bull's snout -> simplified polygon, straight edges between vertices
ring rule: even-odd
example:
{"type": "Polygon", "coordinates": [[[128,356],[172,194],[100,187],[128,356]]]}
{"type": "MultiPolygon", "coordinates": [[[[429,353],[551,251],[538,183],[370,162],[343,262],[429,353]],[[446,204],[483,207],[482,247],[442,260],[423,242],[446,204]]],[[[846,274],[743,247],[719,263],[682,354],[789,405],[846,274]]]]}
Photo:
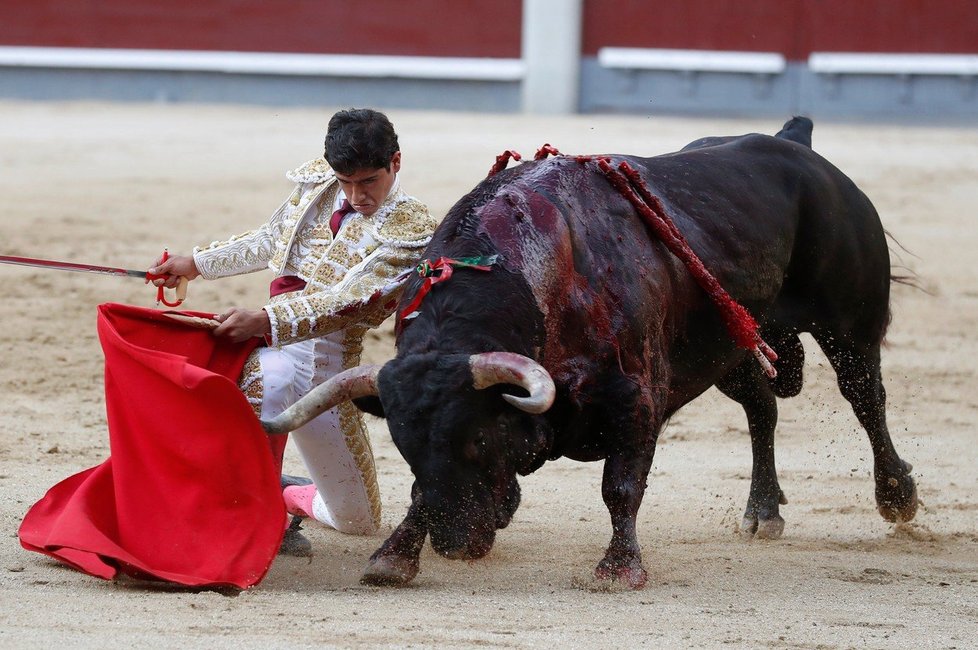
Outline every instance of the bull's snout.
{"type": "Polygon", "coordinates": [[[495,517],[491,511],[480,512],[480,516],[474,516],[471,511],[464,513],[457,511],[453,515],[441,514],[428,509],[428,526],[432,548],[440,555],[449,559],[460,560],[474,560],[483,557],[491,550],[495,537],[495,517]]]}
{"type": "Polygon", "coordinates": [[[476,539],[469,539],[461,542],[443,539],[432,530],[431,542],[434,549],[438,554],[448,559],[457,560],[476,560],[482,558],[491,550],[494,540],[494,533],[487,535],[480,536],[476,539]]]}

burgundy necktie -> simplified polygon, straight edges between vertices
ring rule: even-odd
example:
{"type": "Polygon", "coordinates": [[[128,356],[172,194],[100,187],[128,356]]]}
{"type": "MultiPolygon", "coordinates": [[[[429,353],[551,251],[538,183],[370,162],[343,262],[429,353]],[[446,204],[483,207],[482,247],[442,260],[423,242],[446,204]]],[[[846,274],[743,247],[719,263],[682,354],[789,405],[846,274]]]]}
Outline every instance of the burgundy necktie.
{"type": "Polygon", "coordinates": [[[339,209],[332,214],[330,220],[330,227],[334,236],[336,235],[345,216],[350,213],[355,211],[347,199],[344,199],[339,209]]]}

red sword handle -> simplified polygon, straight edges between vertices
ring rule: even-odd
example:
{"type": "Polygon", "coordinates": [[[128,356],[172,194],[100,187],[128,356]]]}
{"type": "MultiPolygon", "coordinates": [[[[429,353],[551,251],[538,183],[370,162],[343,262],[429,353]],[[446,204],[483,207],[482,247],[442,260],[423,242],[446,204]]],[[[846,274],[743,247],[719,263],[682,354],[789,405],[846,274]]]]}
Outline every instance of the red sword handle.
{"type": "MultiPolygon", "coordinates": [[[[161,303],[169,307],[176,307],[182,304],[186,297],[188,281],[186,277],[180,276],[176,290],[176,298],[175,302],[168,301],[165,297],[163,284],[157,287],[157,304],[161,303]]],[[[147,279],[151,281],[158,279],[166,280],[171,276],[167,275],[159,275],[147,273],[147,279]]],[[[164,249],[162,256],[161,263],[168,259],[168,250],[164,249]]]]}

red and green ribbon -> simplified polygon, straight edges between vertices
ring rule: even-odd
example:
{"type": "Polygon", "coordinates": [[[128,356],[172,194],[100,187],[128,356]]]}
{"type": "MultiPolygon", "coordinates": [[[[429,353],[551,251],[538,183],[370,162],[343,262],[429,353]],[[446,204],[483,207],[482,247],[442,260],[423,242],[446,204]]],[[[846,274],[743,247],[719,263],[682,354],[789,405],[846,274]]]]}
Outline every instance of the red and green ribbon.
{"type": "Polygon", "coordinates": [[[490,271],[492,265],[498,260],[498,255],[491,256],[456,258],[441,257],[434,261],[426,259],[421,261],[415,269],[416,273],[425,280],[410,303],[400,314],[401,319],[409,318],[419,307],[424,298],[434,285],[447,280],[451,278],[455,268],[468,268],[481,271],[490,271]]]}

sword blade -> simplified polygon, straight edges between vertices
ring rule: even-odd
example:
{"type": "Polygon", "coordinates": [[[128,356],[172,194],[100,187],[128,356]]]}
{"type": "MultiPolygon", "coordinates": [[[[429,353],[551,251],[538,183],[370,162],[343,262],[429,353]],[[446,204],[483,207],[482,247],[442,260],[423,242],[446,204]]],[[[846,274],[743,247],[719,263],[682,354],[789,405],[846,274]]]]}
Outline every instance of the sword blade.
{"type": "Polygon", "coordinates": [[[83,272],[117,276],[147,278],[147,272],[113,267],[48,260],[24,257],[0,255],[0,263],[64,271],[83,272]]]}

